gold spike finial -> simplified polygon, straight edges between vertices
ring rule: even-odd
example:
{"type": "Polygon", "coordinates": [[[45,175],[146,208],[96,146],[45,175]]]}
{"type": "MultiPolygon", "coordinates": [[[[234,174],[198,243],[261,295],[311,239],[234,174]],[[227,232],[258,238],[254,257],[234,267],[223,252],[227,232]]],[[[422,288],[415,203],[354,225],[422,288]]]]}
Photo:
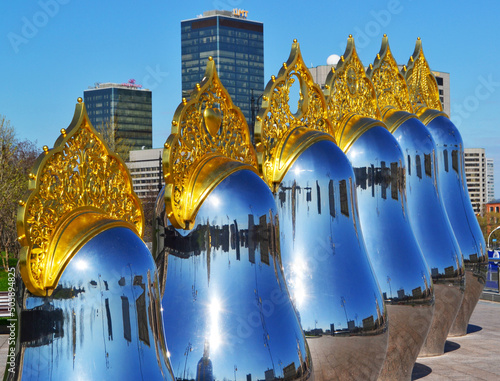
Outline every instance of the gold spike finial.
{"type": "Polygon", "coordinates": [[[20,255],[20,274],[29,291],[38,296],[50,295],[55,288],[63,271],[80,247],[99,232],[114,226],[126,226],[142,236],[144,225],[144,217],[140,201],[133,191],[131,177],[124,162],[108,149],[90,123],[83,103],[77,103],[74,117],[69,127],[61,130],[61,134],[50,151],[45,145],[44,151],[38,158],[30,175],[29,192],[26,199],[19,203],[18,214],[18,234],[22,247],[20,255]]]}
{"type": "Polygon", "coordinates": [[[379,109],[381,110],[385,107],[394,107],[395,109],[405,111],[409,113],[413,113],[413,109],[410,102],[408,90],[404,77],[400,72],[396,61],[391,52],[387,36],[385,34],[382,40],[381,48],[373,64],[367,72],[368,77],[370,78],[374,86],[376,92],[379,109]]]}
{"type": "Polygon", "coordinates": [[[165,202],[166,212],[173,227],[184,229],[191,229],[199,208],[212,189],[229,174],[242,167],[256,171],[257,159],[251,141],[246,120],[240,109],[233,104],[229,94],[220,81],[216,71],[215,61],[211,60],[207,64],[205,75],[202,81],[192,93],[189,101],[180,103],[174,115],[171,134],[164,145],[163,164],[165,183],[165,202]]]}
{"type": "Polygon", "coordinates": [[[355,114],[356,115],[380,120],[381,116],[378,108],[375,90],[370,80],[366,75],[364,67],[357,54],[353,38],[349,36],[343,59],[337,65],[335,72],[330,72],[327,77],[326,83],[329,87],[326,96],[328,115],[329,119],[333,125],[334,132],[336,140],[340,145],[342,138],[343,130],[342,126],[347,118],[355,114]]]}
{"type": "Polygon", "coordinates": [[[407,69],[405,73],[405,77],[409,92],[410,100],[414,110],[418,113],[418,109],[424,107],[441,111],[444,109],[440,100],[438,87],[436,79],[431,71],[423,52],[421,39],[419,37],[416,42],[415,49],[407,65],[407,69]]]}
{"type": "Polygon", "coordinates": [[[298,127],[304,127],[304,130],[313,131],[309,135],[313,140],[312,136],[319,136],[318,131],[332,140],[332,130],[326,114],[326,103],[320,87],[314,83],[312,76],[303,60],[298,42],[294,42],[288,59],[274,79],[268,83],[263,94],[268,100],[259,113],[255,127],[255,141],[259,146],[262,153],[258,155],[259,164],[264,180],[272,188],[281,182],[282,178],[291,164],[294,157],[300,153],[300,148],[303,140],[299,139],[298,127]],[[299,90],[299,99],[296,106],[289,104],[291,89],[299,90]],[[291,144],[292,139],[296,144],[295,149],[284,149],[284,144],[291,144]],[[292,130],[296,133],[291,138],[292,130]]]}

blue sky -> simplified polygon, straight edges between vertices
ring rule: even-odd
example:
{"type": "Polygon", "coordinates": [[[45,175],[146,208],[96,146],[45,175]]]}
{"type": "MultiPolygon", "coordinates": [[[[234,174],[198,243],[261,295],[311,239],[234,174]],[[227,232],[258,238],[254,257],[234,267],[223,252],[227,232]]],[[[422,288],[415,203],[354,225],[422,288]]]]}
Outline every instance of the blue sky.
{"type": "Polygon", "coordinates": [[[466,147],[485,147],[487,156],[495,158],[496,193],[500,195],[500,133],[498,127],[498,111],[500,107],[500,74],[497,69],[500,56],[497,40],[500,30],[500,3],[493,0],[479,2],[410,0],[352,1],[281,2],[254,0],[229,0],[168,2],[164,0],[134,1],[127,0],[115,1],[40,0],[36,1],[1,1],[0,8],[2,19],[0,26],[0,71],[1,75],[0,114],[5,115],[16,129],[19,138],[36,140],[38,144],[52,146],[61,129],[70,123],[77,97],[82,96],[83,90],[97,82],[124,82],[132,78],[153,90],[153,147],[161,147],[169,134],[171,118],[181,99],[180,21],[194,17],[206,10],[240,8],[248,11],[248,19],[264,22],[265,79],[278,72],[280,66],[288,57],[293,38],[298,38],[304,59],[308,65],[323,65],[330,54],[342,55],[348,34],[353,34],[361,60],[367,66],[379,51],[382,35],[387,33],[395,59],[404,65],[413,51],[416,38],[421,36],[425,54],[433,70],[449,72],[451,81],[451,115],[462,135],[466,147]]]}

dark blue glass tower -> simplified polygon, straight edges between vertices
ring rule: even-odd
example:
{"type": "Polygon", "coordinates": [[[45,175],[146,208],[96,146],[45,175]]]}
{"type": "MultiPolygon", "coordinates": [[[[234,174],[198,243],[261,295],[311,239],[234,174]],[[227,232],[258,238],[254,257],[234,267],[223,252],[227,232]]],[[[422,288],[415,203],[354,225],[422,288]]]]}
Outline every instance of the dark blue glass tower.
{"type": "Polygon", "coordinates": [[[242,16],[238,16],[229,11],[208,11],[199,17],[181,22],[182,76],[182,96],[188,98],[190,93],[203,77],[209,55],[213,57],[217,66],[217,71],[222,83],[229,93],[233,102],[241,109],[250,125],[251,119],[251,99],[253,94],[255,99],[261,95],[264,89],[263,23],[248,20],[242,16]]]}
{"type": "Polygon", "coordinates": [[[136,85],[133,79],[126,83],[121,84],[109,83],[99,83],[94,87],[84,91],[84,100],[90,121],[95,128],[101,132],[106,130],[105,135],[114,140],[114,147],[109,147],[118,153],[123,158],[128,160],[129,150],[152,149],[152,92],[141,88],[141,85],[136,85]]]}

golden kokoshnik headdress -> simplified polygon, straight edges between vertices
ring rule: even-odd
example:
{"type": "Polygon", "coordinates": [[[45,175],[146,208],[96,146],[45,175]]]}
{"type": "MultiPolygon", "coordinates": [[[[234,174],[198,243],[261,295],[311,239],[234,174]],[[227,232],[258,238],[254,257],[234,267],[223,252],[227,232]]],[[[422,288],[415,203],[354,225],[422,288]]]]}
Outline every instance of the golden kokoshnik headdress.
{"type": "Polygon", "coordinates": [[[61,134],[55,143],[53,150],[44,145],[43,152],[38,158],[29,177],[29,190],[24,199],[19,201],[17,228],[21,249],[19,262],[22,279],[30,292],[39,296],[49,296],[55,288],[65,268],[79,249],[90,239],[99,233],[112,227],[122,226],[132,230],[142,237],[144,226],[144,216],[140,200],[133,191],[131,177],[125,164],[116,154],[112,153],[90,122],[82,98],[78,99],[73,119],[68,129],[61,129],[61,134]]]}

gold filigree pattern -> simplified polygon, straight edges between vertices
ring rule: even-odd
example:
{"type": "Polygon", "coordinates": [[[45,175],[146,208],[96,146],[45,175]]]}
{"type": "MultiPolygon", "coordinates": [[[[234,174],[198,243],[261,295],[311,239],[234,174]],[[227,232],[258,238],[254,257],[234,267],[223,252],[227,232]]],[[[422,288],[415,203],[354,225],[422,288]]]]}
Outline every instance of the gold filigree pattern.
{"type": "Polygon", "coordinates": [[[443,107],[439,97],[439,92],[437,82],[432,72],[431,71],[423,52],[421,39],[419,37],[416,42],[414,53],[409,59],[407,67],[403,69],[409,92],[411,102],[414,110],[418,113],[418,109],[424,107],[440,111],[443,111],[443,107]]]}
{"type": "Polygon", "coordinates": [[[376,119],[382,119],[377,104],[376,92],[373,85],[370,80],[366,75],[364,67],[357,54],[354,42],[354,38],[350,35],[347,42],[347,46],[344,54],[338,63],[336,69],[332,69],[326,79],[327,109],[329,118],[333,126],[336,139],[339,142],[342,135],[342,126],[348,118],[354,115],[376,119]]]}
{"type": "Polygon", "coordinates": [[[373,64],[367,70],[367,75],[371,80],[374,86],[377,96],[378,106],[381,111],[385,107],[390,106],[409,113],[413,113],[413,109],[410,102],[408,90],[405,79],[400,72],[396,61],[390,49],[387,35],[384,34],[380,51],[377,56],[373,64]]]}
{"type": "Polygon", "coordinates": [[[326,102],[320,87],[314,83],[313,78],[303,60],[298,42],[294,40],[289,58],[280,70],[277,77],[273,76],[267,85],[262,97],[262,103],[260,111],[256,119],[255,130],[255,138],[258,154],[259,168],[269,186],[280,182],[283,174],[285,162],[289,162],[280,152],[283,147],[283,139],[287,138],[294,129],[301,127],[323,132],[331,136],[333,131],[326,114],[326,102]],[[300,88],[300,94],[296,113],[290,109],[290,91],[293,86],[300,88]]]}
{"type": "Polygon", "coordinates": [[[142,236],[144,224],[144,217],[140,201],[133,191],[131,178],[125,165],[121,159],[110,151],[89,122],[85,107],[80,97],[72,123],[66,130],[62,129],[53,149],[44,148],[44,152],[40,155],[30,176],[29,188],[30,192],[26,200],[19,202],[18,219],[18,230],[20,243],[23,247],[20,261],[23,280],[31,292],[40,295],[44,295],[55,287],[64,267],[74,253],[53,253],[50,248],[55,246],[54,240],[60,240],[57,231],[64,229],[64,225],[76,216],[75,211],[90,212],[111,220],[125,221],[133,226],[138,234],[142,236]]]}
{"type": "Polygon", "coordinates": [[[237,161],[256,171],[257,159],[250,138],[248,127],[244,116],[239,108],[233,104],[229,94],[220,81],[216,71],[215,62],[209,57],[204,78],[192,92],[190,100],[183,99],[173,117],[171,134],[164,145],[163,166],[165,182],[165,208],[170,221],[176,228],[189,229],[194,220],[197,210],[212,187],[238,165],[228,164],[237,161]],[[212,173],[202,173],[209,165],[212,173]]]}

